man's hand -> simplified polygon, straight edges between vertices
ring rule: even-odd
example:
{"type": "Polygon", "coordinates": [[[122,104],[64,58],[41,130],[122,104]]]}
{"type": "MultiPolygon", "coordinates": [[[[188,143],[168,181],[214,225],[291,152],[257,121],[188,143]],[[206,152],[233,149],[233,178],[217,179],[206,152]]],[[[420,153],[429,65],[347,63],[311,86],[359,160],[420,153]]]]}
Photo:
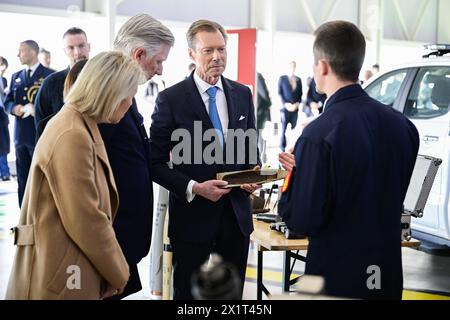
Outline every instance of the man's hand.
{"type": "Polygon", "coordinates": [[[295,157],[292,153],[288,153],[284,152],[279,154],[279,161],[283,168],[284,169],[290,172],[296,166],[295,161],[295,157]]]}
{"type": "Polygon", "coordinates": [[[251,193],[255,192],[257,190],[262,188],[262,185],[258,184],[243,184],[245,185],[241,185],[241,189],[245,190],[246,192],[251,193]]]}
{"type": "Polygon", "coordinates": [[[101,290],[100,299],[102,300],[122,293],[124,288],[115,288],[113,287],[108,284],[106,287],[101,290]]]}
{"type": "Polygon", "coordinates": [[[24,106],[20,104],[15,106],[14,106],[12,110],[12,114],[18,117],[22,117],[24,115],[24,111],[23,110],[24,106]]]}
{"type": "Polygon", "coordinates": [[[231,192],[231,188],[227,189],[223,188],[228,184],[226,181],[218,180],[210,180],[202,183],[195,183],[192,190],[194,194],[201,196],[211,201],[216,202],[223,196],[231,192]]]}
{"type": "Polygon", "coordinates": [[[29,103],[25,105],[24,108],[26,111],[27,112],[33,117],[35,116],[35,108],[34,104],[30,103],[29,103]]]}

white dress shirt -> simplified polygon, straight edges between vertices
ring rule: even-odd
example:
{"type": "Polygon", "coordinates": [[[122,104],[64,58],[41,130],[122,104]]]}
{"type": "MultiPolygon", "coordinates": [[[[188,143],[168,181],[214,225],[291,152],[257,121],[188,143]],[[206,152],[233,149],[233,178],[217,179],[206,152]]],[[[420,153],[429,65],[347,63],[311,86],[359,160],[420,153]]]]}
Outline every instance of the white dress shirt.
{"type": "Polygon", "coordinates": [[[31,67],[26,66],[28,67],[26,67],[26,72],[28,72],[28,70],[31,70],[30,77],[31,78],[40,64],[39,62],[37,63],[31,67]]]}
{"type": "MultiPolygon", "coordinates": [[[[229,121],[228,111],[226,97],[225,95],[221,78],[220,77],[218,81],[215,85],[218,89],[216,95],[216,104],[220,119],[222,127],[224,137],[224,141],[226,141],[227,134],[229,121]]],[[[194,74],[194,81],[202,99],[205,105],[206,110],[209,115],[209,96],[207,90],[214,85],[212,85],[206,82],[199,77],[195,71],[194,74]]],[[[190,202],[196,197],[192,190],[194,185],[197,181],[191,180],[187,186],[186,193],[187,201],[190,202]]]]}

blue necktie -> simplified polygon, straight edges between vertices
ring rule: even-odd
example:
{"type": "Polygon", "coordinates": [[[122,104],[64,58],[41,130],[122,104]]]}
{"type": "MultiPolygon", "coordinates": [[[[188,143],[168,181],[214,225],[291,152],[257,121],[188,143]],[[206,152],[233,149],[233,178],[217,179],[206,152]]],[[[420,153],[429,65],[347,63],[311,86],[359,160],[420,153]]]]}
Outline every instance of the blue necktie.
{"type": "Polygon", "coordinates": [[[214,127],[217,131],[222,148],[224,144],[224,138],[222,126],[219,115],[216,103],[216,96],[218,88],[218,87],[214,86],[212,87],[211,87],[206,91],[209,97],[209,116],[214,127]]]}

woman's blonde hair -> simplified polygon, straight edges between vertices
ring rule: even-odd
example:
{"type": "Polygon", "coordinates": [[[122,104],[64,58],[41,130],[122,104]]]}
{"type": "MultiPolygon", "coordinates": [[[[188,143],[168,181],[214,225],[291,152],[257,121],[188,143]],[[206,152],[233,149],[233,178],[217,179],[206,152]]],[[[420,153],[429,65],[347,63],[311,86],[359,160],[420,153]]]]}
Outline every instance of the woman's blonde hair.
{"type": "Polygon", "coordinates": [[[111,123],[113,114],[119,105],[121,101],[133,94],[138,85],[145,82],[145,77],[138,64],[129,57],[122,53],[117,51],[100,53],[88,61],[80,73],[76,81],[65,98],[64,103],[72,105],[81,112],[87,114],[101,123],[111,123]]]}

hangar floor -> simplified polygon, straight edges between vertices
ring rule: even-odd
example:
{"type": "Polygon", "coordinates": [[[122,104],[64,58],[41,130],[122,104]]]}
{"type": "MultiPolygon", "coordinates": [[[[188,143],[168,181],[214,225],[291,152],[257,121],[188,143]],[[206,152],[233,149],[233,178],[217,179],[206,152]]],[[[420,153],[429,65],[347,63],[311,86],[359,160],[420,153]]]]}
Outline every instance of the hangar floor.
{"type": "MultiPolygon", "coordinates": [[[[404,289],[404,300],[411,300],[444,299],[450,301],[450,257],[436,256],[413,249],[403,248],[404,289]]],[[[10,182],[0,182],[0,299],[4,297],[14,253],[14,249],[9,232],[9,228],[17,223],[19,212],[17,201],[16,184],[14,180],[10,182]]],[[[264,277],[267,288],[273,294],[281,294],[282,264],[282,252],[265,252],[264,257],[264,277]]],[[[246,280],[244,290],[244,299],[249,300],[256,299],[256,277],[257,251],[255,247],[251,246],[248,262],[246,280]]],[[[150,299],[149,288],[149,258],[148,256],[139,263],[139,269],[144,290],[126,298],[139,300],[150,299]]],[[[304,263],[297,262],[293,272],[300,275],[304,269],[304,263]]]]}

